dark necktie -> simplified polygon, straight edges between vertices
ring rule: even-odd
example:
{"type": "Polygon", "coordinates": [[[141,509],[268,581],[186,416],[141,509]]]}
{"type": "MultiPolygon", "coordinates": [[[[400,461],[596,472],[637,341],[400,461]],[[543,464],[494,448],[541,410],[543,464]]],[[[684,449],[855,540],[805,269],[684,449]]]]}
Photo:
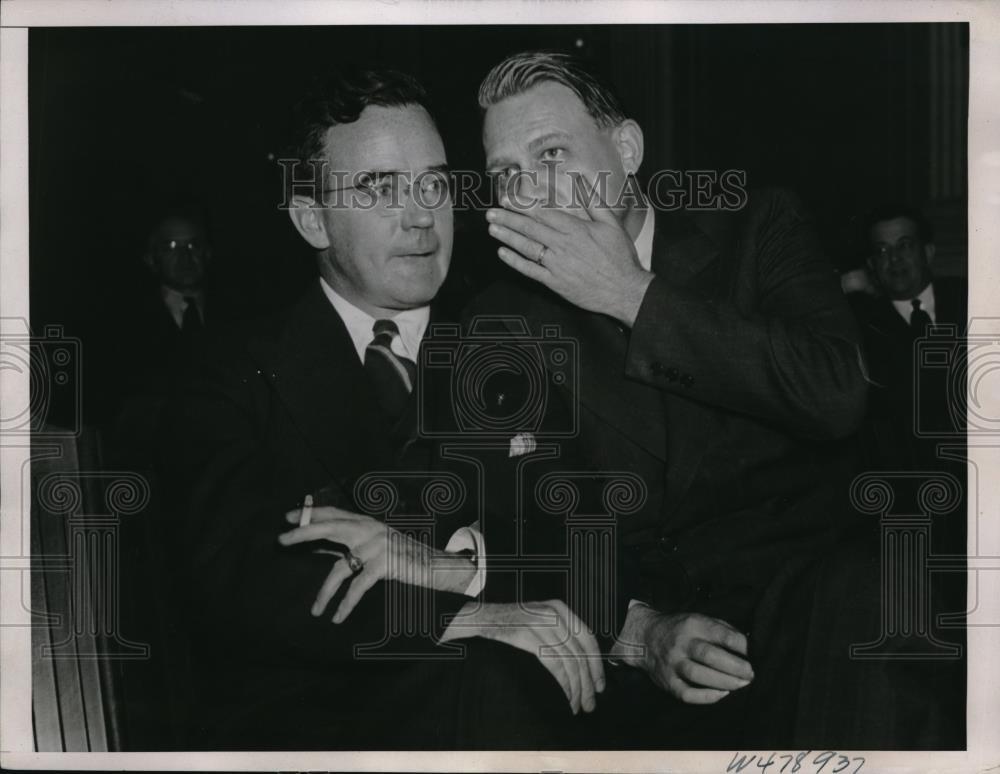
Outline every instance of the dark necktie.
{"type": "Polygon", "coordinates": [[[202,330],[203,326],[195,297],[185,297],[186,306],[183,314],[182,323],[182,330],[185,335],[196,335],[202,330]]]}
{"type": "Polygon", "coordinates": [[[911,302],[913,309],[910,316],[910,325],[913,336],[918,337],[926,335],[928,327],[932,324],[929,314],[921,308],[921,303],[920,299],[913,299],[911,302]]]}
{"type": "Polygon", "coordinates": [[[391,320],[377,320],[373,326],[374,338],[365,351],[364,367],[372,382],[378,402],[389,418],[391,423],[395,423],[403,413],[415,383],[416,367],[413,362],[394,353],[391,348],[393,339],[399,335],[398,326],[391,320]]]}

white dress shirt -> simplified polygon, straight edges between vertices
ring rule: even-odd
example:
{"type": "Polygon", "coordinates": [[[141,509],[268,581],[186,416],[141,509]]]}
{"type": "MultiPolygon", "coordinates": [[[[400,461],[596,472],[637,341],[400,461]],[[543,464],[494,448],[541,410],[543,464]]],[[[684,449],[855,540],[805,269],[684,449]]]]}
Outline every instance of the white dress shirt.
{"type": "Polygon", "coordinates": [[[652,252],[655,227],[655,219],[652,207],[647,206],[645,219],[641,230],[635,241],[635,245],[639,262],[643,269],[647,271],[651,271],[652,252]]]}
{"type": "MultiPolygon", "coordinates": [[[[342,297],[321,276],[320,283],[324,293],[346,326],[360,360],[364,362],[365,352],[374,337],[373,329],[376,319],[342,297]]],[[[430,311],[429,305],[399,312],[391,318],[398,327],[399,335],[393,337],[391,348],[393,352],[416,363],[420,345],[429,321],[430,311]]],[[[476,556],[477,572],[464,594],[472,597],[477,596],[485,586],[486,570],[486,558],[484,541],[476,523],[459,529],[450,538],[444,551],[453,553],[465,550],[473,551],[476,556]]]]}
{"type": "MultiPolygon", "coordinates": [[[[920,309],[928,314],[932,322],[936,323],[936,319],[935,298],[933,288],[933,282],[930,282],[916,298],[921,302],[920,309]]],[[[905,300],[892,300],[892,304],[909,326],[913,307],[911,300],[903,299],[905,300]]]]}

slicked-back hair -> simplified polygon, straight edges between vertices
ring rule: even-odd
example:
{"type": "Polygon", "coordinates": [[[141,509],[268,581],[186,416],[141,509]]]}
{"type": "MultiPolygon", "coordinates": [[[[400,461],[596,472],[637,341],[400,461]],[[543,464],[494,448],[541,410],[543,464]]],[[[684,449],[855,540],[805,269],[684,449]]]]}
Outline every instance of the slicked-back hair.
{"type": "MultiPolygon", "coordinates": [[[[391,69],[355,69],[335,71],[315,79],[304,95],[293,107],[291,138],[284,157],[295,160],[310,168],[314,182],[320,186],[326,154],[326,133],[331,127],[355,122],[368,106],[392,107],[421,106],[433,117],[428,95],[419,82],[410,75],[391,69]]],[[[304,176],[300,172],[295,176],[287,176],[286,200],[290,200],[293,184],[304,176]]]]}
{"type": "Polygon", "coordinates": [[[866,214],[862,224],[861,244],[867,248],[871,246],[871,231],[877,223],[900,218],[906,218],[916,223],[918,236],[924,244],[932,244],[934,240],[933,226],[930,221],[920,209],[901,203],[887,203],[874,208],[866,214]]]}
{"type": "Polygon", "coordinates": [[[609,85],[580,59],[568,54],[545,51],[527,51],[510,56],[491,69],[481,84],[478,95],[479,106],[484,112],[491,106],[507,98],[518,95],[543,82],[555,82],[567,87],[579,97],[588,113],[601,128],[616,126],[627,118],[621,102],[609,85]]]}

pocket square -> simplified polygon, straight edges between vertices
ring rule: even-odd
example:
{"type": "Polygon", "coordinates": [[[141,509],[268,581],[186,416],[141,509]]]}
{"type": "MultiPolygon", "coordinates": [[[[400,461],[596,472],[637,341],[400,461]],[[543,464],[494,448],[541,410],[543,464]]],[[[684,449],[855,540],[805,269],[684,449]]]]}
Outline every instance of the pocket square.
{"type": "Polygon", "coordinates": [[[509,457],[516,457],[531,453],[536,449],[537,445],[534,435],[531,433],[519,433],[510,439],[509,457]]]}

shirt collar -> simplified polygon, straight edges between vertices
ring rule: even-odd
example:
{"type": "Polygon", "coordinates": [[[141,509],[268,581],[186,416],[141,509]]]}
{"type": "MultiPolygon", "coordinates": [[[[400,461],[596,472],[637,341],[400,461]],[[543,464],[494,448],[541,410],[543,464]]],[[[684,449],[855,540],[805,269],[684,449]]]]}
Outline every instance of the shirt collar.
{"type": "MultiPolygon", "coordinates": [[[[320,276],[320,283],[324,293],[346,326],[360,360],[364,361],[365,351],[373,338],[372,330],[376,319],[345,299],[320,276]]],[[[390,318],[397,324],[400,334],[391,345],[394,352],[416,362],[418,350],[429,321],[430,306],[424,306],[401,311],[390,318]]]]}
{"type": "MultiPolygon", "coordinates": [[[[932,322],[936,322],[935,298],[933,288],[933,282],[930,282],[916,298],[920,300],[921,304],[921,310],[925,311],[929,316],[932,322]]],[[[908,299],[901,300],[892,300],[893,305],[897,311],[909,325],[911,315],[913,311],[912,300],[908,299]]]]}
{"type": "Polygon", "coordinates": [[[651,271],[653,241],[655,228],[655,220],[652,207],[647,205],[645,219],[641,231],[635,240],[635,244],[638,260],[643,269],[647,271],[651,271]]]}
{"type": "Polygon", "coordinates": [[[178,327],[182,327],[184,314],[188,305],[187,298],[193,298],[201,316],[204,317],[204,292],[200,290],[184,293],[166,285],[160,285],[160,296],[178,327]]]}

